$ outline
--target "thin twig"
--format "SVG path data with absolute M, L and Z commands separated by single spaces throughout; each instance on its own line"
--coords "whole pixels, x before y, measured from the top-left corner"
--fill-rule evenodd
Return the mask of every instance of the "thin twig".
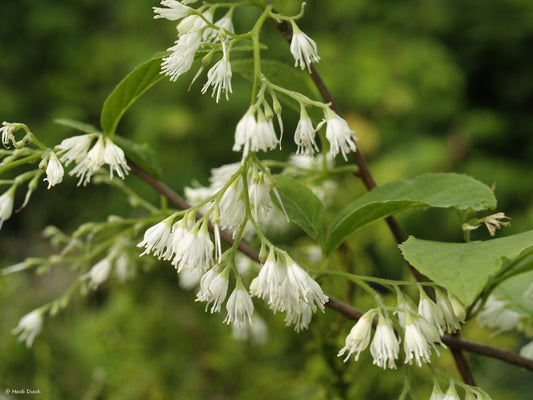
M 442 340 L 446 345 L 452 349 L 463 350 L 501 360 L 527 369 L 533 371 L 533 361 L 520 356 L 517 354 L 499 349 L 486 345 L 466 340 L 450 335 L 443 335 Z M 166 185 L 149 174 L 141 168 L 130 162 L 129 164 L 132 172 L 141 179 L 147 183 L 164 196 L 173 204 L 181 209 L 189 209 L 189 206 L 185 200 Z M 336 311 L 348 319 L 356 321 L 364 314 L 364 312 L 347 304 L 339 299 L 329 296 L 329 301 L 325 304 L 329 308 Z M 241 240 L 238 247 L 241 252 L 256 261 L 259 261 L 259 253 Z M 234 241 L 230 233 L 225 232 L 221 232 L 221 238 L 230 245 L 234 245 Z

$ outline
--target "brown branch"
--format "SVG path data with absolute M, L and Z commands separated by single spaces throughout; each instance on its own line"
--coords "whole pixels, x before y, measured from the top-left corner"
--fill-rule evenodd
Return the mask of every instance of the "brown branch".
M 441 340 L 452 350 L 464 350 L 504 361 L 527 369 L 533 371 L 533 361 L 522 357 L 517 354 L 474 342 L 465 340 L 451 335 L 444 335 Z M 181 209 L 188 209 L 189 207 L 185 200 L 166 185 L 155 178 L 139 167 L 130 162 L 129 164 L 132 172 L 141 179 L 150 185 L 158 192 L 164 196 L 173 204 Z M 364 314 L 364 312 L 347 304 L 340 300 L 330 296 L 326 306 L 331 309 L 336 311 L 348 319 L 356 321 Z M 254 260 L 259 262 L 259 253 L 254 249 L 242 241 L 238 245 L 239 250 L 246 255 Z M 221 234 L 221 238 L 230 245 L 235 244 L 231 234 L 223 231 Z

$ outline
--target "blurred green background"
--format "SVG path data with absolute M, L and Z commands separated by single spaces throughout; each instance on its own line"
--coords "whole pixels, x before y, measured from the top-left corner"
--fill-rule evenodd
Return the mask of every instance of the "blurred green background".
M 512 226 L 499 235 L 522 232 L 533 226 L 533 113 L 533 2 L 526 0 L 381 0 L 310 1 L 300 27 L 317 42 L 321 59 L 318 69 L 353 129 L 359 133 L 359 144 L 379 183 L 432 171 L 452 171 L 469 174 L 495 188 L 500 210 L 512 218 Z M 9 333 L 23 314 L 61 294 L 74 277 L 67 267 L 41 277 L 28 272 L 0 278 L 0 388 L 39 388 L 38 399 L 276 399 L 395 398 L 401 389 L 402 373 L 378 371 L 366 356 L 358 363 L 342 364 L 335 356 L 351 324 L 328 311 L 312 326 L 312 333 L 296 334 L 263 307 L 260 311 L 268 324 L 270 340 L 265 346 L 234 341 L 220 316 L 207 315 L 192 293 L 179 289 L 174 270 L 165 264 L 157 264 L 123 285 L 113 281 L 87 297 L 76 297 L 66 311 L 46 321 L 43 331 L 29 351 Z M 52 122 L 56 118 L 69 118 L 98 125 L 100 106 L 115 85 L 138 64 L 170 46 L 175 39 L 175 26 L 167 20 L 154 21 L 151 8 L 157 1 L 49 0 L 0 1 L 0 119 L 25 123 L 49 146 L 76 132 Z M 122 121 L 117 133 L 136 141 L 149 143 L 160 156 L 164 181 L 180 193 L 193 179 L 205 184 L 211 168 L 240 159 L 232 150 L 233 127 L 248 106 L 250 85 L 246 80 L 234 75 L 232 101 L 215 105 L 211 97 L 199 94 L 204 76 L 186 92 L 197 65 L 176 84 L 163 80 L 137 103 Z M 45 256 L 53 251 L 39 233 L 51 223 L 69 232 L 82 222 L 104 220 L 108 214 L 127 216 L 134 212 L 123 195 L 104 185 L 78 189 L 71 178 L 51 191 L 37 190 L 28 207 L 7 221 L 0 232 L 0 266 L 7 266 L 30 256 Z M 358 270 L 399 278 L 403 275 L 401 258 L 383 223 L 350 238 L 347 246 Z M 477 381 L 497 399 L 529 399 L 533 386 L 530 373 L 489 359 L 468 355 Z M 427 211 L 399 216 L 406 232 L 425 239 L 461 241 L 459 221 L 450 211 Z M 287 45 L 272 26 L 266 25 L 263 40 L 269 47 L 263 56 L 293 63 Z M 526 341 L 518 335 L 492 336 L 475 325 L 465 331 L 466 336 L 514 350 Z M 349 176 L 333 201 L 332 212 L 365 189 Z M 414 378 L 421 398 L 428 398 L 431 383 L 424 368 Z M 247 29 L 257 13 L 237 10 L 237 31 Z M 159 197 L 135 177 L 127 178 L 134 188 L 156 203 Z M 298 115 L 285 106 L 284 116 L 287 132 L 294 130 Z M 267 156 L 283 158 L 296 149 L 287 133 L 283 153 Z M 287 1 L 287 11 L 297 13 L 299 1 Z M 453 370 L 451 359 L 443 357 L 438 366 Z M 487 239 L 489 235 L 476 231 L 473 239 Z M 306 242 L 296 234 L 286 241 Z M 20 204 L 25 193 L 19 192 L 16 204 Z

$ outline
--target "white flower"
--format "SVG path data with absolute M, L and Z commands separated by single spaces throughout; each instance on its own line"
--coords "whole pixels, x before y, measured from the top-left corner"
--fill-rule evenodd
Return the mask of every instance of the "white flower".
M 347 362 L 351 355 L 355 353 L 354 361 L 358 361 L 360 353 L 366 349 L 369 345 L 372 333 L 372 328 L 374 317 L 376 313 L 376 310 L 368 310 L 358 321 L 351 330 L 346 338 L 345 345 L 338 353 L 338 357 L 343 356 L 347 351 L 348 353 L 343 362 Z
M 333 111 L 328 108 L 325 113 L 325 119 L 322 123 L 327 123 L 326 132 L 326 137 L 330 144 L 330 150 L 329 152 L 334 158 L 340 151 L 346 161 L 347 159 L 347 153 L 356 151 L 356 147 L 355 140 L 357 140 L 355 133 L 349 126 L 347 122 Z
M 446 322 L 443 314 L 441 308 L 436 305 L 427 295 L 423 290 L 420 290 L 420 298 L 418 308 L 418 313 L 426 320 L 437 328 L 440 335 L 442 335 L 446 329 Z
M 461 400 L 455 388 L 455 385 L 453 381 L 450 381 L 450 385 L 443 399 L 444 400 Z
M 317 153 L 319 150 L 315 142 L 316 129 L 313 126 L 312 122 L 307 113 L 304 106 L 301 104 L 300 111 L 300 119 L 297 125 L 296 130 L 294 136 L 294 140 L 297 146 L 297 154 L 302 154 L 306 156 L 312 156 L 316 150 Z
M 287 325 L 294 324 L 297 331 L 307 328 L 311 320 L 313 312 L 317 312 L 317 308 L 324 312 L 324 304 L 329 300 L 321 288 L 304 270 L 285 254 L 280 256 L 284 260 L 278 261 L 275 255 L 275 251 L 271 250 L 267 259 L 256 278 L 250 283 L 250 291 L 252 295 L 266 300 L 269 306 L 274 312 L 282 311 L 287 313 L 285 320 Z
M 444 397 L 445 395 L 440 386 L 438 383 L 438 382 L 435 378 L 434 383 L 433 390 L 431 396 L 429 400 L 444 400 Z
M 30 348 L 35 338 L 40 332 L 42 328 L 43 320 L 42 313 L 36 310 L 34 310 L 21 318 L 16 328 L 11 331 L 12 334 L 20 334 L 18 341 L 25 341 L 27 347 Z
M 266 261 L 260 270 L 256 278 L 253 279 L 250 285 L 250 291 L 253 296 L 266 300 L 274 312 L 286 310 L 286 308 L 283 303 L 283 299 L 280 298 L 281 293 L 280 293 L 282 284 L 287 277 L 286 265 L 279 266 L 276 260 L 275 252 L 271 250 Z
M 203 271 L 199 269 L 195 268 L 186 268 L 181 270 L 182 271 L 178 274 L 179 282 L 179 286 L 186 290 L 190 290 L 196 288 L 200 283 L 203 275 Z
M 529 343 L 521 348 L 519 353 L 520 355 L 521 356 L 528 359 L 533 360 L 533 341 L 530 341 Z
M 297 333 L 304 329 L 307 329 L 312 319 L 313 309 L 309 304 L 305 303 L 301 303 L 298 309 L 295 308 L 287 310 L 286 316 L 284 320 L 286 326 L 294 325 L 294 328 Z
M 494 236 L 497 229 L 499 229 L 503 226 L 504 227 L 510 226 L 510 222 L 502 220 L 511 218 L 504 215 L 503 211 L 498 213 L 494 214 L 483 218 L 483 222 L 488 230 L 490 235 Z
M 268 332 L 267 327 L 263 319 L 256 315 L 254 315 L 251 323 L 237 324 L 232 325 L 232 337 L 237 340 L 242 340 L 240 341 L 249 340 L 255 344 L 265 344 L 268 340 Z
M 214 246 L 211 240 L 207 227 L 207 222 L 203 222 L 199 228 L 197 224 L 192 230 L 186 232 L 182 239 L 178 243 L 175 249 L 175 257 L 172 262 L 172 265 L 174 265 L 179 273 L 183 268 L 198 268 L 205 271 L 213 264 L 213 254 Z
M 2 128 L 0 128 L 2 144 L 6 147 L 8 146 L 9 142 L 11 142 L 15 147 L 16 142 L 15 138 L 13 134 L 17 127 L 15 124 L 4 121 L 2 124 Z
M 81 280 L 89 279 L 89 287 L 94 290 L 98 288 L 98 286 L 107 280 L 111 271 L 112 265 L 110 259 L 107 257 L 98 262 L 91 268 L 89 272 L 80 277 Z
M 256 132 L 250 132 L 250 147 L 252 151 L 256 152 L 260 150 L 265 151 L 271 150 L 276 147 L 279 142 L 276 135 L 273 122 L 271 118 L 267 118 L 262 111 L 258 111 L 258 116 L 256 128 Z
M 131 250 L 132 242 L 124 236 L 116 241 L 109 250 L 108 257 L 114 264 L 114 272 L 119 281 L 122 283 L 135 276 L 135 270 L 134 268 L 136 261 L 134 254 Z
M 192 32 L 196 32 L 201 33 L 199 31 L 203 29 L 206 25 L 206 21 L 198 15 L 191 15 L 181 20 L 177 27 L 178 34 L 181 35 L 187 34 Z M 209 10 L 202 14 L 204 18 L 211 22 L 213 18 L 213 13 Z
M 110 178 L 113 179 L 113 170 L 122 180 L 127 174 L 130 169 L 125 158 L 124 151 L 119 147 L 112 142 L 110 138 L 105 138 L 104 158 L 104 162 L 109 165 L 110 171 Z
M 324 313 L 324 305 L 330 299 L 325 294 L 319 284 L 309 276 L 309 274 L 298 265 L 294 261 L 290 260 L 287 269 L 287 273 L 288 279 L 293 288 L 297 293 L 299 300 L 303 300 L 306 304 L 310 306 L 314 313 L 318 307 Z
M 255 116 L 255 112 L 253 107 L 250 107 L 245 114 L 239 121 L 236 126 L 235 135 L 234 145 L 232 149 L 234 151 L 239 151 L 244 147 L 243 153 L 243 157 L 247 157 L 250 147 L 250 138 L 253 133 L 257 130 L 257 122 Z
M 172 53 L 168 56 L 163 58 L 162 67 L 162 73 L 169 76 L 171 81 L 175 81 L 184 73 L 190 69 L 194 61 L 194 57 L 201 43 L 201 34 L 197 31 L 192 31 L 188 33 L 182 34 L 172 47 L 168 49 Z
M 272 204 L 270 193 L 271 187 L 267 181 L 268 177 L 265 173 L 261 172 L 253 171 L 251 182 L 249 182 L 248 190 L 253 214 L 254 218 L 257 219 L 260 217 L 259 212 L 260 210 L 262 212 L 262 216 L 266 215 Z
M 77 163 L 86 158 L 90 145 L 94 137 L 94 135 L 85 134 L 71 137 L 63 140 L 57 147 L 59 149 L 59 153 L 63 153 L 60 159 L 67 166 L 72 162 Z
M 458 298 L 448 291 L 448 299 L 450 303 L 452 306 L 453 312 L 454 314 L 461 323 L 465 321 L 466 315 L 466 311 L 464 306 L 460 300 Z
M 2 228 L 3 222 L 7 220 L 11 217 L 13 210 L 14 198 L 16 186 L 12 186 L 7 192 L 3 193 L 0 197 L 0 229 Z
M 238 123 L 236 127 L 233 151 L 239 151 L 243 148 L 243 159 L 247 156 L 250 150 L 256 152 L 260 150 L 267 151 L 276 147 L 279 142 L 276 135 L 272 119 L 266 117 L 263 111 L 259 110 L 257 121 L 255 115 L 255 107 L 252 105 Z
M 143 241 L 137 244 L 137 247 L 144 247 L 145 251 L 139 255 L 141 256 L 153 252 L 154 256 L 161 258 L 163 257 L 171 243 L 171 229 L 172 217 L 170 217 L 147 229 L 144 235 Z
M 104 140 L 103 136 L 100 135 L 95 145 L 87 152 L 85 157 L 70 171 L 69 175 L 73 175 L 79 178 L 78 186 L 81 184 L 86 185 L 90 180 L 93 174 L 105 163 L 104 156 L 105 147 Z
M 483 223 L 485 225 L 491 236 L 495 236 L 496 230 L 501 229 L 501 227 L 505 227 L 510 226 L 510 222 L 503 220 L 511 218 L 506 216 L 503 212 L 498 212 L 500 213 L 493 214 L 480 219 L 473 219 L 463 224 L 463 230 L 471 231 L 477 229 Z
M 516 312 L 507 308 L 505 302 L 497 299 L 492 295 L 490 295 L 487 300 L 482 311 L 477 315 L 478 322 L 485 327 L 498 330 L 494 334 L 515 328 L 519 324 L 520 315 Z
M 227 51 L 225 41 L 222 42 L 223 55 L 222 59 L 217 62 L 208 72 L 207 75 L 208 79 L 202 90 L 202 94 L 206 92 L 210 86 L 213 86 L 212 96 L 214 96 L 216 91 L 216 101 L 218 104 L 221 92 L 225 92 L 227 101 L 229 98 L 228 93 L 232 93 L 231 80 L 232 74 L 231 65 Z
M 241 226 L 246 216 L 246 206 L 244 200 L 244 196 L 242 188 L 242 183 L 240 180 L 234 182 L 225 192 L 222 197 L 219 204 L 220 214 L 220 225 L 222 229 L 233 230 Z
M 48 189 L 62 182 L 64 174 L 64 170 L 62 165 L 55 153 L 51 152 L 46 169 L 47 177 L 43 180 L 48 181 Z
M 123 151 L 108 138 L 103 135 L 91 134 L 85 134 L 71 137 L 63 140 L 57 147 L 61 156 L 59 160 L 67 166 L 72 162 L 78 164 L 68 173 L 79 178 L 78 185 L 82 184 L 85 185 L 90 181 L 95 172 L 105 164 L 109 165 L 110 169 L 110 178 L 113 178 L 114 171 L 122 180 L 129 170 Z M 92 149 L 90 146 L 96 136 L 97 140 Z M 57 167 L 55 172 L 59 172 Z
M 462 322 L 455 313 L 452 305 L 448 297 L 441 288 L 435 288 L 436 296 L 436 303 L 442 312 L 444 319 L 446 323 L 446 329 L 449 333 L 453 333 L 460 329 L 461 323 Z
M 215 22 L 215 25 L 219 27 L 222 30 L 224 30 L 231 33 L 235 33 L 234 26 L 232 20 L 232 10 L 230 9 L 224 16 Z
M 153 7 L 154 13 L 155 13 L 154 18 L 163 18 L 174 21 L 183 18 L 187 16 L 191 10 L 191 8 L 182 4 L 178 1 L 174 0 L 162 0 L 161 5 L 168 8 Z
M 209 304 L 213 303 L 210 312 L 212 313 L 220 311 L 222 304 L 226 297 L 229 283 L 228 273 L 229 274 L 228 268 L 224 268 L 221 272 L 217 268 L 212 268 L 203 275 L 200 282 L 200 289 L 197 294 L 196 301 L 207 302 L 206 307 L 206 312 Z
M 406 325 L 406 316 L 408 313 L 415 314 L 416 310 L 410 299 L 403 294 L 402 292 L 398 291 L 397 296 L 397 305 L 396 307 L 400 310 L 406 310 L 404 311 L 395 311 L 394 313 L 397 315 L 398 321 L 402 329 L 405 329 Z
M 407 313 L 406 318 L 406 323 L 404 339 L 405 363 L 412 364 L 413 358 L 419 367 L 424 363 L 430 363 L 431 349 L 426 338 L 419 329 L 417 325 L 414 323 L 413 318 L 410 313 Z
M 252 315 L 253 317 L 254 308 L 252 300 L 249 294 L 238 280 L 236 287 L 229 298 L 226 305 L 227 315 L 223 322 L 227 324 L 240 324 L 251 323 L 253 320 Z
M 135 275 L 135 269 L 133 268 L 135 261 L 131 253 L 124 250 L 114 259 L 115 267 L 115 274 L 120 282 L 122 283 L 129 279 L 133 278 Z
M 310 66 L 312 62 L 318 62 L 320 58 L 317 53 L 317 46 L 315 42 L 308 36 L 299 29 L 295 23 L 293 23 L 293 33 L 291 42 L 290 46 L 290 50 L 292 54 L 295 59 L 295 67 L 299 64 L 301 69 L 307 68 L 310 73 Z
M 379 319 L 375 334 L 371 344 L 370 350 L 374 359 L 373 364 L 385 369 L 389 368 L 394 369 L 396 368 L 395 360 L 398 359 L 399 349 L 399 342 L 395 334 L 390 321 L 389 318 L 384 316 L 380 313 Z
M 180 245 L 181 240 L 185 237 L 188 232 L 193 228 L 195 224 L 195 220 L 193 216 L 189 217 L 187 216 L 177 222 L 173 224 L 169 239 L 168 240 L 168 245 L 165 250 L 161 255 L 160 258 L 168 261 L 172 259 L 177 255 L 181 248 Z M 179 260 L 179 256 L 176 262 L 176 264 Z

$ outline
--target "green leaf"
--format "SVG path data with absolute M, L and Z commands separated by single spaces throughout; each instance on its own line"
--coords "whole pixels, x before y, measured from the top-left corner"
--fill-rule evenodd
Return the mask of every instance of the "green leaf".
M 55 119 L 54 122 L 58 124 L 72 128 L 80 131 L 86 133 L 100 133 L 100 130 L 93 125 L 74 120 L 68 119 Z
M 128 160 L 132 161 L 134 163 L 156 178 L 160 178 L 161 174 L 161 168 L 156 154 L 149 145 L 145 143 L 141 144 L 136 143 L 116 134 L 113 140 L 118 146 L 122 148 Z
M 533 230 L 502 238 L 480 242 L 464 243 L 447 243 L 423 240 L 412 237 L 399 246 L 405 259 L 414 267 L 436 283 L 444 287 L 459 298 L 466 305 L 471 304 L 481 292 L 491 276 L 498 272 L 505 260 L 511 260 L 519 256 L 522 251 L 533 245 Z
M 274 175 L 274 180 L 282 202 L 284 206 L 282 208 L 276 195 L 271 193 L 272 200 L 281 211 L 285 210 L 290 220 L 302 228 L 309 236 L 318 241 L 322 242 L 324 231 L 324 208 L 322 203 L 312 191 L 304 184 L 292 178 L 282 175 Z
M 127 109 L 147 90 L 164 77 L 161 73 L 161 65 L 162 57 L 157 57 L 146 62 L 137 67 L 121 81 L 105 101 L 102 110 L 100 120 L 103 131 L 107 134 L 114 134 L 121 118 Z
M 447 208 L 454 207 L 464 210 L 480 211 L 486 209 L 494 209 L 496 205 L 496 200 L 492 191 L 489 187 L 471 177 L 464 175 L 439 173 L 423 174 L 411 180 L 398 180 L 379 186 L 350 204 L 341 212 L 332 225 L 326 242 L 326 254 L 331 253 L 349 234 L 370 223 L 403 211 L 428 207 Z

